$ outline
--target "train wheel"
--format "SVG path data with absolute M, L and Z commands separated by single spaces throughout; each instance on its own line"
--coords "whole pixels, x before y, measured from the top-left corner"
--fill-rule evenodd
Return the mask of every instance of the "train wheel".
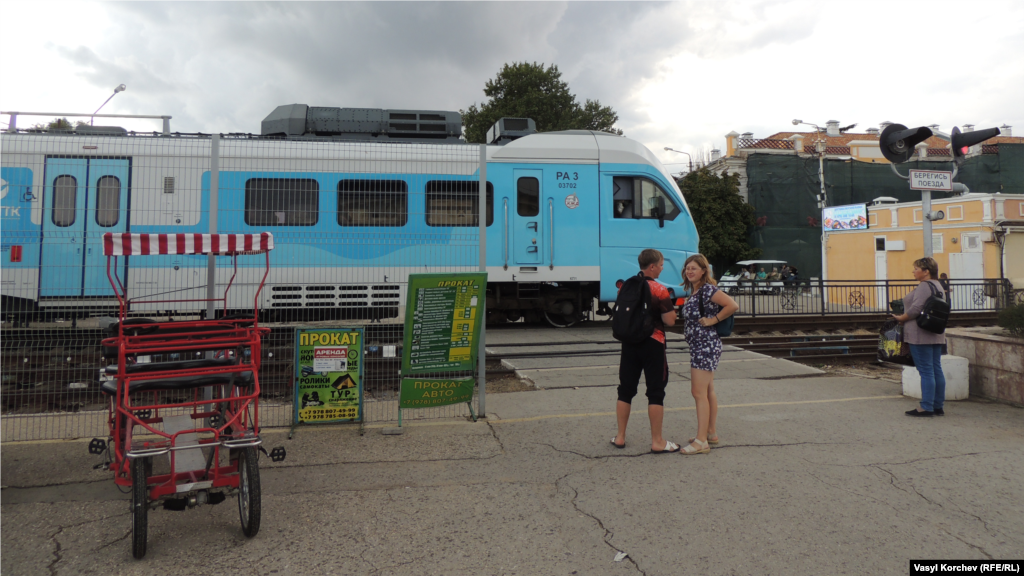
M 575 312 L 567 315 L 552 313 L 544 311 L 543 314 L 546 321 L 552 326 L 558 328 L 565 328 L 576 324 L 580 319 L 580 315 Z
M 145 556 L 147 549 L 148 521 L 148 512 L 149 508 L 147 478 L 146 471 L 148 458 L 136 458 L 131 461 L 130 469 L 132 480 L 131 514 L 132 518 L 132 556 L 139 560 Z
M 257 449 L 253 447 L 242 449 L 238 459 L 239 485 L 238 501 L 240 517 L 243 531 L 246 537 L 252 538 L 259 532 L 261 517 L 261 490 Z

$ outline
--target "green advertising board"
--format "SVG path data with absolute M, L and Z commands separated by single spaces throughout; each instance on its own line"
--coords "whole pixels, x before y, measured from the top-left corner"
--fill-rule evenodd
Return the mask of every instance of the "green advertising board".
M 471 377 L 454 379 L 418 378 L 403 378 L 401 382 L 401 390 L 399 408 L 425 408 L 443 406 L 458 403 L 471 403 L 473 398 L 475 379 Z
M 363 392 L 363 329 L 357 328 L 323 329 L 304 328 L 296 330 L 295 344 L 294 405 L 295 424 L 349 421 L 361 421 Z
M 441 274 L 410 274 L 409 279 L 402 364 L 402 376 L 441 372 L 470 371 L 475 369 L 485 306 L 487 273 L 445 273 Z

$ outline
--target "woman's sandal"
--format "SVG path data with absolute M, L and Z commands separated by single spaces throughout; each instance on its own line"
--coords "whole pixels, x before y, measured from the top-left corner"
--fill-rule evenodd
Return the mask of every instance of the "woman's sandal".
M 695 440 L 683 447 L 680 451 L 680 453 L 685 455 L 706 454 L 711 450 L 708 442 L 702 442 Z M 693 447 L 694 442 L 699 445 L 699 449 Z
M 711 445 L 715 445 L 719 444 L 719 439 L 717 435 L 713 438 L 709 436 L 707 442 L 707 443 Z M 689 443 L 693 443 L 696 439 L 696 437 L 693 437 L 688 440 Z

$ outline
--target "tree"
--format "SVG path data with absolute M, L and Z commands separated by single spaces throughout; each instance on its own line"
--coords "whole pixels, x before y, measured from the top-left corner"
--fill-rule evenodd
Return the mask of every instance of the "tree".
M 88 123 L 83 121 L 77 121 L 74 126 L 71 123 L 67 118 L 56 118 L 48 123 L 37 123 L 32 126 L 33 129 L 55 131 L 72 131 L 76 126 L 88 125 Z
M 467 142 L 483 143 L 487 132 L 501 117 L 532 118 L 535 122 L 538 132 L 578 129 L 606 131 L 621 135 L 623 131 L 613 128 L 618 116 L 611 107 L 601 105 L 599 101 L 587 99 L 582 107 L 576 100 L 555 64 L 546 67 L 542 64 L 524 62 L 504 65 L 495 78 L 486 82 L 483 94 L 491 99 L 479 106 L 475 103 L 461 111 Z
M 743 201 L 739 194 L 739 174 L 730 174 L 724 171 L 719 175 L 703 166 L 676 181 L 683 193 L 700 237 L 699 250 L 709 260 L 719 277 L 726 268 L 738 261 L 756 258 L 762 254 L 761 248 L 751 248 L 748 240 L 750 231 L 755 225 L 754 207 Z

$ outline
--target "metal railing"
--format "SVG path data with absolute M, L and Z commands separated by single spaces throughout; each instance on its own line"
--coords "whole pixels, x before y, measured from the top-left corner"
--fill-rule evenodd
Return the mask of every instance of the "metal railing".
M 741 281 L 737 283 L 726 283 L 721 287 L 736 300 L 740 307 L 737 316 L 775 316 L 801 314 L 819 314 L 823 316 L 833 314 L 874 314 L 891 312 L 892 301 L 901 300 L 919 285 L 915 280 L 880 280 L 874 281 L 813 279 L 788 281 Z M 1018 294 L 1007 279 L 959 279 L 950 281 L 949 298 L 953 312 L 975 312 L 998 311 L 1013 303 Z

